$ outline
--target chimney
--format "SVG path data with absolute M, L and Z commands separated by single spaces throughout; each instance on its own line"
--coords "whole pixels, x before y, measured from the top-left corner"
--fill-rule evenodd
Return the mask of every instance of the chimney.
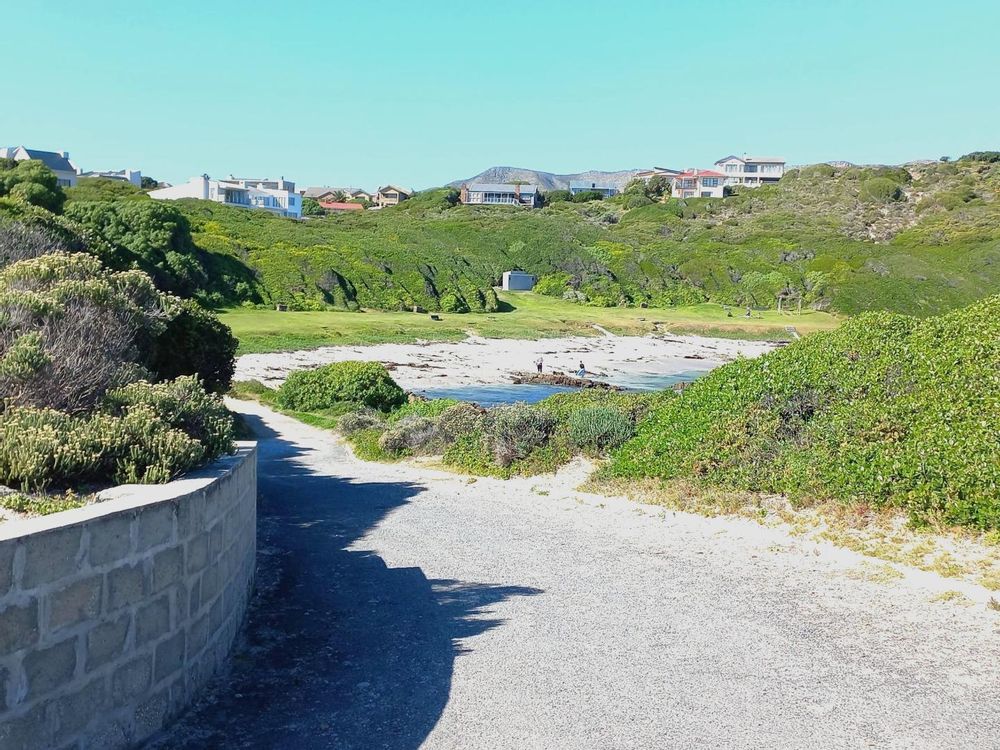
M 520 183 L 516 183 L 514 186 L 515 200 L 520 203 L 521 199 L 521 188 Z
M 60 156 L 65 159 L 69 159 L 69 152 L 65 150 L 60 152 Z
M 468 203 L 468 185 L 463 183 L 460 188 L 460 194 L 459 201 L 464 204 Z

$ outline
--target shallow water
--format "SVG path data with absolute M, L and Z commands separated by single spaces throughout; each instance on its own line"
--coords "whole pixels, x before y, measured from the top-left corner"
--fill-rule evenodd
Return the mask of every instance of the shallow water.
M 578 390 L 570 387 L 536 384 L 504 384 L 473 385 L 416 389 L 416 393 L 431 398 L 449 398 L 476 403 L 485 408 L 517 402 L 535 403 L 549 396 L 559 393 L 567 393 Z M 627 373 L 612 377 L 600 379 L 630 391 L 653 391 L 668 388 L 680 382 L 689 382 L 707 373 L 709 370 L 688 370 L 675 373 Z

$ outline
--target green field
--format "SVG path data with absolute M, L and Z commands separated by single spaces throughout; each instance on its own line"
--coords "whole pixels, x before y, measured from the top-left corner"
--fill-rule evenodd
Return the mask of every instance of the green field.
M 774 311 L 755 311 L 751 319 L 740 317 L 741 311 L 734 309 L 730 319 L 721 305 L 710 304 L 658 309 L 592 307 L 530 293 L 499 293 L 505 312 L 486 314 L 439 314 L 441 320 L 435 321 L 427 314 L 365 310 L 358 312 L 278 312 L 274 310 L 238 309 L 227 311 L 220 316 L 240 339 L 240 354 L 304 349 L 327 345 L 348 345 L 425 340 L 459 340 L 471 332 L 490 338 L 519 338 L 532 339 L 570 335 L 601 335 L 592 325 L 599 325 L 618 335 L 643 335 L 657 330 L 678 333 L 696 333 L 727 337 L 788 339 L 785 326 L 793 326 L 801 333 L 836 327 L 841 319 L 827 313 L 808 310 L 798 314 L 779 314 Z

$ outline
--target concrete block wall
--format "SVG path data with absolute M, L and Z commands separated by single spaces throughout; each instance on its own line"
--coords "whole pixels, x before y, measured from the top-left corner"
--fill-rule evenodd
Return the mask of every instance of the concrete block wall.
M 160 729 L 190 703 L 198 691 L 225 662 L 243 620 L 254 580 L 256 545 L 256 449 L 253 443 L 240 443 L 237 454 L 167 485 L 127 485 L 104 492 L 105 502 L 36 519 L 0 524 L 0 747 L 4 750 L 70 750 L 128 748 L 136 745 Z

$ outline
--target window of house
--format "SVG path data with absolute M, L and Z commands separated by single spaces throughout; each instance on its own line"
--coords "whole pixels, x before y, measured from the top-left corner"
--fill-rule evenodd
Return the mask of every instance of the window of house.
M 719 184 L 719 179 L 711 177 L 709 178 L 703 178 L 703 187 L 717 187 Z
M 730 173 L 737 173 L 739 170 L 739 164 L 734 163 L 725 164 L 725 172 Z
M 744 171 L 748 173 L 754 173 L 758 171 L 758 166 L 755 164 L 745 164 Z
M 713 196 L 712 195 L 711 191 L 702 191 L 701 193 L 701 197 L 705 198 L 709 198 Z

